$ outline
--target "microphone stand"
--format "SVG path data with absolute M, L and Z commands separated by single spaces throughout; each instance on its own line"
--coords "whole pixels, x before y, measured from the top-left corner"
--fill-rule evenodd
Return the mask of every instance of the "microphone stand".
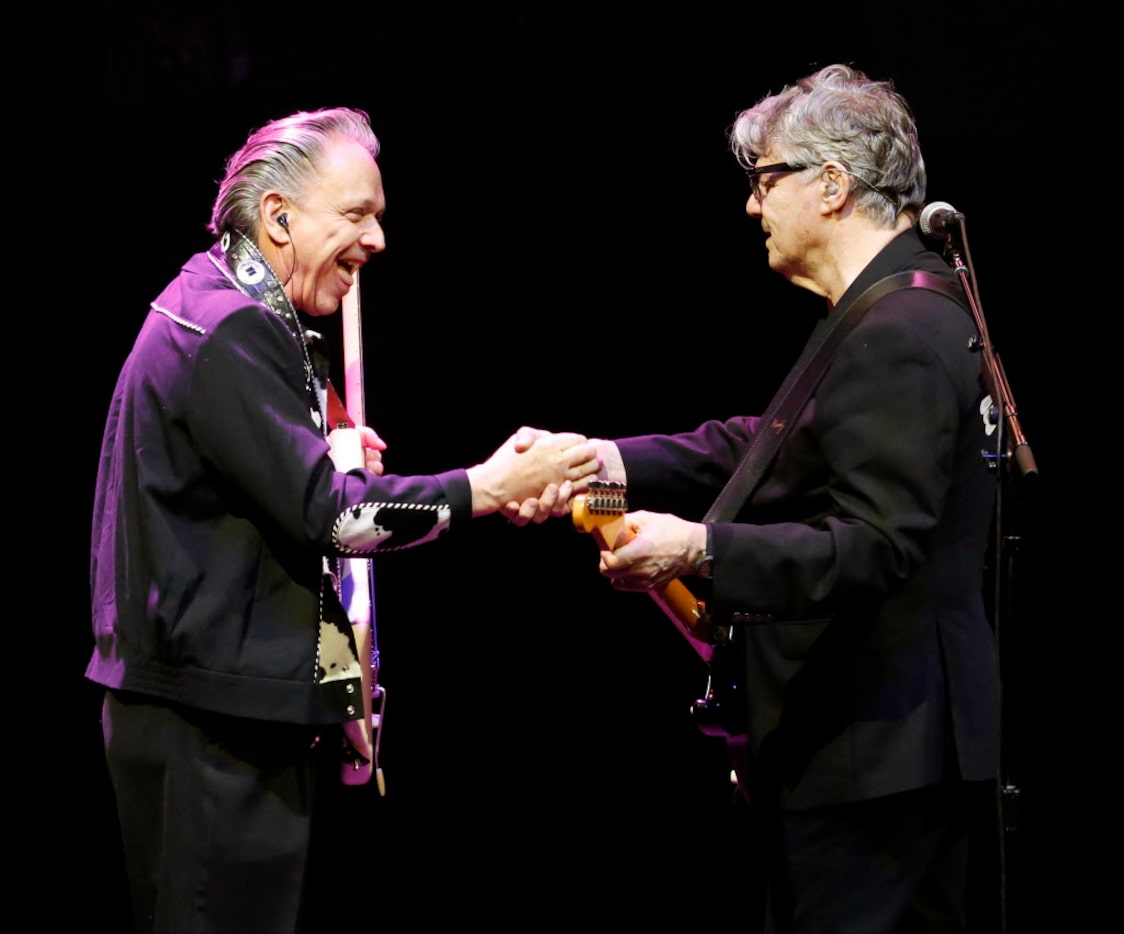
M 988 468 L 998 473 L 998 482 L 994 528 L 995 571 L 992 615 L 998 649 L 1002 690 L 1000 762 L 996 804 L 999 830 L 998 852 L 1000 931 L 1007 931 L 1007 898 L 1009 869 L 1006 839 L 1018 829 L 1017 806 L 1021 791 L 1013 776 L 1013 758 L 1005 735 L 1011 718 L 1008 700 L 1008 660 L 1012 639 L 1008 625 L 1011 614 L 1007 597 L 1014 593 L 1015 559 L 1021 545 L 1021 538 L 1010 526 L 1007 504 L 1012 463 L 1023 481 L 1037 481 L 1038 469 L 1031 448 L 1020 423 L 1017 406 L 999 357 L 991 341 L 981 305 L 962 215 L 957 215 L 956 223 L 951 224 L 944 254 L 962 284 L 979 334 L 970 348 L 980 354 L 982 375 L 993 402 L 987 416 L 998 432 L 995 454 L 983 452 Z
M 1021 426 L 1015 401 L 998 355 L 991 342 L 986 322 L 982 312 L 975 283 L 975 274 L 964 261 L 954 235 L 949 238 L 947 250 L 949 262 L 961 281 L 980 335 L 973 343 L 973 349 L 982 355 L 984 375 L 994 406 L 1000 411 L 991 415 L 1000 431 L 1007 430 L 1008 438 L 1005 456 L 1013 458 L 1020 471 L 1021 475 L 1029 479 L 1037 477 L 1038 470 L 1031 450 Z M 969 265 L 971 263 L 970 252 L 967 248 L 967 238 L 963 237 Z M 956 228 L 963 230 L 962 221 Z

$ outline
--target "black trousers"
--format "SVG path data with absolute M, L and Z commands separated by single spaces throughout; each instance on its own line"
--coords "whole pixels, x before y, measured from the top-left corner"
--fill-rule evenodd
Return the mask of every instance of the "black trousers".
M 313 803 L 320 753 L 314 746 L 316 734 L 312 727 L 245 720 L 169 704 L 136 695 L 107 691 L 103 707 L 103 732 L 108 768 L 115 795 L 137 934 L 285 934 L 298 931 L 308 858 Z
M 759 820 L 765 846 L 763 857 L 766 882 L 766 934 L 959 934 L 968 930 L 968 871 L 974 843 L 987 828 L 987 817 L 994 792 L 994 784 L 957 782 L 914 790 L 878 799 L 812 810 L 775 812 Z

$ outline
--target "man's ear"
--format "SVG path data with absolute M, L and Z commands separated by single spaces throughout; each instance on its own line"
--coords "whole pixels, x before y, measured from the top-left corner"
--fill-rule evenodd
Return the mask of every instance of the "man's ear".
M 284 198 L 280 193 L 271 191 L 266 193 L 262 196 L 259 209 L 264 233 L 274 242 L 280 244 L 285 244 L 291 242 L 291 236 L 289 228 L 289 219 Z
M 821 189 L 821 196 L 826 210 L 835 210 L 841 207 L 846 200 L 850 190 L 850 177 L 842 167 L 834 163 L 828 163 L 823 168 L 820 179 Z

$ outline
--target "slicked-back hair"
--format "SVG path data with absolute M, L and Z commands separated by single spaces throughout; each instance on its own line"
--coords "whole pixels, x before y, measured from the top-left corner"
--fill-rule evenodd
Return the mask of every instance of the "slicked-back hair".
M 257 237 L 259 221 L 259 204 L 263 192 L 274 190 L 297 202 L 316 173 L 327 142 L 343 137 L 356 141 L 377 159 L 381 146 L 370 125 L 368 114 L 358 109 L 341 107 L 298 112 L 270 122 L 252 132 L 243 146 L 228 158 L 207 229 L 217 236 L 227 231 L 238 231 L 253 239 Z

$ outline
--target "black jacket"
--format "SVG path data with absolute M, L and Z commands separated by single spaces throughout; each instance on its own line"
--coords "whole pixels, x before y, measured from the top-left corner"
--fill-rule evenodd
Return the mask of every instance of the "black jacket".
M 279 315 L 240 292 L 210 252 L 193 256 L 154 303 L 118 379 L 108 414 L 97 477 L 91 559 L 92 610 L 95 645 L 86 676 L 98 683 L 238 716 L 309 724 L 339 722 L 358 717 L 355 701 L 360 685 L 354 642 L 332 586 L 325 586 L 325 557 L 369 554 L 431 541 L 471 515 L 471 492 L 464 470 L 419 477 L 375 476 L 362 469 L 343 474 L 334 470 L 300 342 Z
M 995 446 L 994 426 L 984 424 L 980 357 L 969 348 L 976 329 L 968 309 L 946 296 L 922 288 L 892 293 L 874 304 L 839 346 L 819 386 L 786 437 L 771 468 L 735 521 L 712 526 L 714 564 L 707 605 L 717 622 L 731 623 L 745 666 L 737 671 L 746 707 L 752 786 L 778 793 L 781 804 L 800 807 L 861 800 L 936 783 L 949 778 L 984 779 L 996 775 L 998 754 L 998 678 L 995 645 L 982 594 L 996 484 L 982 452 Z M 707 422 L 691 433 L 617 440 L 628 476 L 629 508 L 666 508 L 677 496 L 694 511 L 714 501 L 751 439 L 758 420 L 749 417 Z M 889 244 L 851 286 L 840 307 L 869 285 L 894 272 L 919 269 L 954 278 L 944 261 L 908 230 Z M 683 516 L 701 520 L 705 507 Z

